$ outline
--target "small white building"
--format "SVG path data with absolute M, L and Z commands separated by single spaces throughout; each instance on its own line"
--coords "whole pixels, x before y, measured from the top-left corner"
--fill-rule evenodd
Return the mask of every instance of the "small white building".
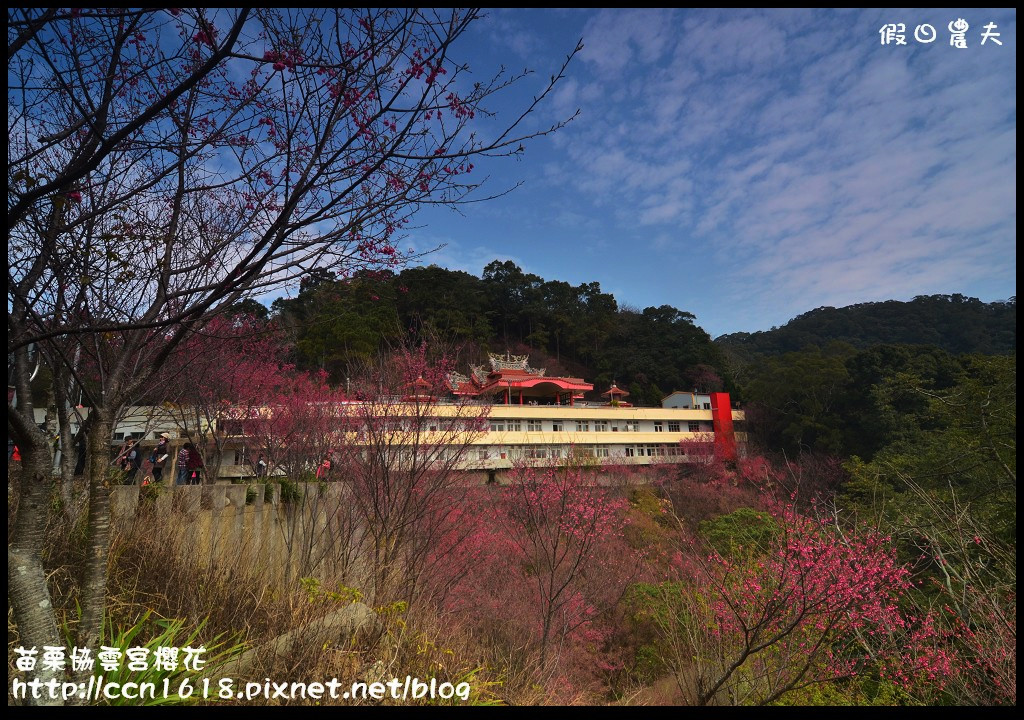
M 669 408 L 710 410 L 712 407 L 710 394 L 704 393 L 681 391 L 674 391 L 662 400 L 662 408 Z

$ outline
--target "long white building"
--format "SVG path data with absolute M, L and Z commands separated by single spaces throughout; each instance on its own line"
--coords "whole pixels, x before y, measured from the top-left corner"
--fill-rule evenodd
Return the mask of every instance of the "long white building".
M 726 459 L 734 459 L 745 440 L 745 433 L 734 431 L 734 423 L 744 420 L 743 412 L 732 408 L 728 393 L 673 392 L 659 408 L 635 407 L 628 401 L 628 393 L 614 386 L 602 394 L 604 402 L 584 402 L 584 394 L 594 387 L 580 378 L 550 377 L 542 370 L 531 368 L 525 356 L 491 356 L 490 368 L 473 367 L 470 375 L 453 374 L 448 380 L 447 396 L 434 398 L 418 387 L 410 387 L 410 395 L 386 404 L 397 442 L 404 436 L 416 438 L 416 442 L 453 442 L 462 454 L 459 465 L 467 471 L 501 471 L 523 462 L 537 465 L 556 464 L 571 456 L 601 462 L 632 465 L 687 461 L 694 452 L 706 456 L 710 449 Z M 203 453 L 216 452 L 208 438 L 217 433 L 222 451 L 220 479 L 235 479 L 255 475 L 255 461 L 261 452 L 271 461 L 274 449 L 261 447 L 261 441 L 244 429 L 261 419 L 220 419 L 196 428 L 186 418 L 191 415 L 156 406 L 128 408 L 114 430 L 112 447 L 130 436 L 142 440 L 144 447 L 153 444 L 162 432 L 170 433 L 174 446 L 188 439 L 203 447 Z M 368 409 L 357 400 L 338 405 L 337 414 L 344 443 L 364 443 Z M 475 428 L 466 434 L 452 432 L 452 427 L 473 417 Z M 312 468 L 324 458 L 310 458 Z

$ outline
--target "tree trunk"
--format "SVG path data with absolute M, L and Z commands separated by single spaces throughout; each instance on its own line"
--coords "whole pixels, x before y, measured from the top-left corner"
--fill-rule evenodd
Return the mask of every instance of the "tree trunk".
M 45 683 L 52 679 L 63 681 L 63 672 L 44 669 L 40 661 L 43 646 L 64 646 L 65 642 L 60 638 L 42 561 L 42 552 L 51 490 L 50 471 L 52 460 L 44 437 L 39 437 L 44 442 L 37 446 L 19 446 L 23 461 L 20 486 L 20 497 L 13 537 L 8 549 L 8 594 L 19 636 L 19 645 L 27 649 L 35 648 L 39 651 L 35 670 L 27 674 L 27 679 L 37 679 Z M 30 705 L 62 705 L 60 700 L 46 697 L 47 693 L 43 693 L 43 697 L 36 699 L 28 697 L 25 702 Z
M 18 510 L 8 548 L 8 595 L 19 637 L 20 647 L 38 650 L 36 667 L 26 679 L 43 681 L 63 680 L 62 672 L 44 669 L 40 661 L 43 646 L 65 646 L 59 633 L 42 560 L 42 554 L 52 482 L 52 457 L 47 437 L 35 424 L 29 377 L 29 358 L 27 348 L 23 347 L 14 352 L 16 404 L 8 403 L 9 431 L 17 445 L 22 458 Z M 43 698 L 26 697 L 27 705 L 62 705 L 61 700 L 44 697 L 49 693 L 43 693 Z
M 110 538 L 110 501 L 111 479 L 110 444 L 112 422 L 107 412 L 94 408 L 89 419 L 88 432 L 89 505 L 88 516 L 88 554 L 81 580 L 81 598 L 82 614 L 77 634 L 78 647 L 98 648 L 104 618 Z
M 67 388 L 68 380 L 62 365 L 56 370 L 52 370 L 54 377 L 53 390 L 58 422 L 58 430 L 60 457 L 59 467 L 60 471 L 60 495 L 64 509 L 65 520 L 73 526 L 81 519 L 84 498 L 75 496 L 74 472 L 76 452 L 75 438 L 71 428 L 71 414 Z

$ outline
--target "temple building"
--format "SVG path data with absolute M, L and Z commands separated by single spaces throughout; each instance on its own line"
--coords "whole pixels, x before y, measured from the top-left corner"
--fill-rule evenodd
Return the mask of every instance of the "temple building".
M 576 400 L 582 400 L 585 392 L 593 390 L 593 385 L 580 378 L 546 376 L 545 370 L 530 368 L 527 356 L 498 355 L 489 354 L 490 370 L 480 366 L 471 366 L 470 376 L 453 373 L 449 379 L 453 396 L 485 399 L 507 405 L 564 405 L 573 406 Z
M 672 392 L 659 407 L 636 407 L 627 400 L 629 394 L 613 383 L 607 390 L 594 394 L 594 385 L 580 378 L 548 376 L 544 369 L 530 367 L 528 357 L 507 355 L 489 355 L 489 366 L 471 366 L 469 375 L 453 373 L 447 377 L 447 388 L 433 386 L 421 377 L 407 385 L 388 410 L 397 437 L 403 433 L 429 443 L 431 437 L 456 439 L 450 428 L 473 425 L 474 431 L 452 450 L 461 453 L 458 463 L 462 469 L 491 477 L 520 463 L 554 466 L 571 457 L 595 464 L 645 465 L 706 460 L 710 454 L 731 461 L 743 452 L 745 434 L 736 431 L 734 423 L 744 419 L 743 412 L 732 407 L 728 393 Z M 164 407 L 131 407 L 115 428 L 113 443 L 118 445 L 126 436 L 142 440 L 144 447 L 153 444 L 160 433 L 167 432 L 179 443 L 189 434 L 188 428 L 179 427 Z M 228 422 L 212 431 L 223 438 L 219 481 L 253 476 L 252 458 L 264 451 L 257 438 L 240 434 L 241 422 Z M 354 399 L 338 405 L 339 427 L 347 442 L 360 442 L 359 418 L 362 401 Z M 268 417 L 274 410 L 266 407 L 262 414 Z M 600 400 L 586 400 L 587 392 Z
M 583 396 L 595 387 L 581 378 L 547 376 L 545 370 L 529 367 L 528 356 L 490 355 L 490 369 L 472 366 L 470 375 L 452 374 L 448 380 L 454 398 L 469 398 L 489 404 L 487 431 L 474 441 L 470 457 L 465 459 L 466 468 L 501 470 L 523 461 L 535 464 L 556 463 L 571 455 L 624 464 L 650 464 L 660 462 L 686 462 L 694 450 L 705 458 L 710 446 L 719 457 L 735 460 L 745 436 L 734 431 L 733 422 L 743 420 L 743 412 L 733 409 L 728 393 L 672 393 L 659 408 L 635 407 L 626 400 L 629 393 L 613 385 L 600 395 L 604 402 L 587 402 Z M 443 414 L 444 404 L 440 404 L 437 413 Z

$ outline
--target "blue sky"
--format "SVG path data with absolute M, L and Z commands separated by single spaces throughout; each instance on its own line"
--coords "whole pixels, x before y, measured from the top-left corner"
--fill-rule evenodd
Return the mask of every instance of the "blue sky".
M 768 329 L 812 308 L 956 292 L 992 301 L 1016 295 L 1016 14 L 1012 9 L 798 10 L 490 10 L 456 51 L 482 77 L 502 63 L 511 70 L 534 68 L 538 74 L 505 98 L 509 108 L 523 105 L 582 37 L 586 49 L 570 64 L 565 82 L 532 121 L 538 126 L 581 110 L 569 128 L 528 145 L 523 158 L 481 163 L 491 191 L 524 183 L 505 197 L 451 211 L 421 212 L 407 242 L 418 249 L 445 244 L 426 261 L 479 275 L 490 260 L 509 259 L 548 280 L 598 282 L 621 303 L 639 308 L 668 304 L 692 312 L 711 335 Z M 882 45 L 879 30 L 885 23 L 905 23 L 907 45 Z M 966 49 L 950 47 L 948 24 L 961 17 L 969 23 Z M 938 31 L 934 43 L 917 43 L 913 29 L 926 22 Z M 980 40 L 986 24 L 994 22 L 1003 46 Z

